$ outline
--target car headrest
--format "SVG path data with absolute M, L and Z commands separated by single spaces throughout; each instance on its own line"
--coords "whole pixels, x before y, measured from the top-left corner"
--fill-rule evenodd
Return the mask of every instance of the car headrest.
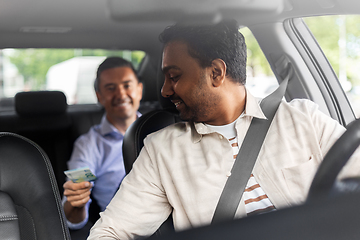
M 15 95 L 15 110 L 19 116 L 29 116 L 50 115 L 60 115 L 65 113 L 67 108 L 67 104 L 66 97 L 64 93 L 60 91 L 34 91 L 30 92 L 20 92 Z
M 157 96 L 156 91 L 157 93 L 157 87 L 154 81 L 156 77 L 157 72 L 156 69 L 157 69 L 156 62 L 151 61 L 151 57 L 147 54 L 142 61 L 137 72 L 139 80 L 143 83 L 143 93 L 142 100 L 143 102 L 150 101 L 157 101 Z

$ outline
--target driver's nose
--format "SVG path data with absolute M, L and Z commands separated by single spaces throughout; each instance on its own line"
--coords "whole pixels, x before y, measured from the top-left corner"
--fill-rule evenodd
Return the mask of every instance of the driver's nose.
M 161 95 L 166 98 L 167 98 L 173 95 L 174 93 L 172 85 L 170 80 L 165 78 L 165 80 L 161 90 Z

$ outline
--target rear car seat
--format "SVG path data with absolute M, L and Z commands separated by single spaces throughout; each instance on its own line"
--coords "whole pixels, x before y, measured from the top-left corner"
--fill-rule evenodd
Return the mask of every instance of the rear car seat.
M 143 114 L 157 109 L 161 109 L 161 106 L 158 100 L 157 91 L 158 86 L 156 82 L 157 74 L 157 67 L 156 63 L 157 61 L 152 59 L 151 55 L 146 55 L 143 59 L 139 67 L 137 74 L 139 79 L 143 84 L 143 94 L 142 99 L 140 103 L 139 111 Z
M 74 141 L 82 134 L 87 132 L 92 125 L 99 124 L 104 113 L 104 109 L 100 106 L 93 104 L 78 106 L 67 106 L 65 94 L 59 91 L 35 91 L 33 92 L 20 92 L 15 96 L 14 105 L 15 111 L 10 111 L 2 112 L 0 116 L 0 131 L 17 133 L 28 138 L 38 144 L 45 152 L 48 156 L 53 167 L 59 189 L 61 196 L 63 193 L 63 188 L 62 186 L 65 181 L 65 176 L 63 171 L 67 170 L 67 162 L 70 158 L 72 151 Z
M 65 178 L 63 171 L 67 170 L 67 162 L 70 158 L 75 140 L 82 134 L 86 133 L 93 125 L 100 123 L 101 119 L 105 112 L 102 106 L 95 104 L 67 105 L 66 97 L 63 92 L 57 91 L 33 91 L 16 93 L 15 98 L 7 100 L 6 111 L 0 111 L 0 131 L 16 133 L 30 139 L 39 145 L 46 153 L 50 160 L 54 170 L 59 189 L 61 196 L 63 193 L 63 185 Z M 140 104 L 139 111 L 144 114 L 155 109 L 159 109 L 160 105 L 158 101 L 156 89 L 157 85 L 155 80 L 156 76 L 156 62 L 148 54 L 143 60 L 139 68 L 138 75 L 139 79 L 143 82 L 144 86 L 143 98 Z
M 15 122 L 16 126 L 14 132 L 28 138 L 38 144 L 47 154 L 53 167 L 55 175 L 59 188 L 61 195 L 62 193 L 62 186 L 65 180 L 65 177 L 63 171 L 67 168 L 66 163 L 71 153 L 72 144 L 69 140 L 71 131 L 71 120 L 66 111 L 67 109 L 67 104 L 65 94 L 59 91 L 39 91 L 35 92 L 21 92 L 15 95 L 15 108 L 17 115 Z

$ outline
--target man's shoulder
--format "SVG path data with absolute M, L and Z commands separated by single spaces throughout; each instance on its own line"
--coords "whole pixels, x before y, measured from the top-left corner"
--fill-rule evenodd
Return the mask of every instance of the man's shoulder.
M 289 105 L 297 107 L 305 107 L 312 106 L 316 106 L 318 105 L 314 102 L 308 99 L 304 99 L 296 98 L 287 103 L 289 104 Z
M 318 104 L 317 104 L 312 101 L 308 99 L 294 99 L 289 102 L 283 101 L 282 102 L 280 105 L 280 107 L 287 110 L 287 111 L 294 112 L 314 112 L 318 110 L 319 108 Z
M 189 132 L 190 132 L 190 124 L 192 123 L 186 122 L 179 122 L 170 125 L 159 130 L 148 135 L 145 140 L 150 141 L 162 141 L 167 139 L 169 140 L 171 139 L 180 137 L 184 135 Z
M 93 125 L 86 133 L 82 133 L 76 140 L 76 142 L 88 142 L 96 139 L 96 137 L 100 136 L 99 130 L 100 126 L 100 124 L 96 124 L 98 125 Z
M 277 113 L 276 118 L 285 120 L 289 122 L 305 124 L 306 121 L 309 124 L 322 124 L 323 126 L 329 124 L 332 126 L 335 124 L 340 125 L 337 121 L 332 118 L 325 112 L 320 109 L 319 105 L 310 100 L 306 99 L 295 99 L 289 102 L 283 101 L 279 108 Z

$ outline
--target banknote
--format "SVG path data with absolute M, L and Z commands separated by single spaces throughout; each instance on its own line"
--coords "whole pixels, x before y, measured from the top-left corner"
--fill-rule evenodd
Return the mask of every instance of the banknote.
M 76 183 L 82 182 L 85 181 L 92 181 L 96 180 L 96 176 L 93 174 L 89 168 L 90 167 L 82 167 L 84 168 L 79 168 L 71 170 L 64 171 L 65 175 L 71 180 Z

